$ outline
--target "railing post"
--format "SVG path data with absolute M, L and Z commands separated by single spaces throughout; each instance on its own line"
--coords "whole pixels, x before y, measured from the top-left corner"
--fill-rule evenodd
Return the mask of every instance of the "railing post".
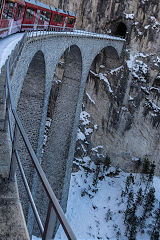
M 15 154 L 17 142 L 18 128 L 16 123 L 15 122 L 15 127 L 13 139 L 12 144 L 12 154 L 11 158 L 10 173 L 9 178 L 12 182 L 13 181 L 15 180 L 16 166 L 16 154 Z
M 9 118 L 9 111 L 8 113 L 10 106 L 10 98 L 8 94 L 6 101 L 6 108 L 5 117 L 4 126 L 4 130 L 7 130 Z
M 42 240 L 45 240 L 52 239 L 53 236 L 54 224 L 52 220 L 52 229 L 50 228 L 51 222 L 51 211 L 53 211 L 52 204 L 50 200 L 49 199 L 48 209 L 46 219 L 44 230 L 43 237 L 42 235 Z

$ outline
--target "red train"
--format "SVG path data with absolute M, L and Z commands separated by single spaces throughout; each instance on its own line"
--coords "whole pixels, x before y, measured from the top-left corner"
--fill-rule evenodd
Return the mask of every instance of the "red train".
M 0 37 L 4 37 L 13 33 L 24 30 L 50 29 L 65 30 L 69 30 L 71 31 L 74 27 L 76 19 L 75 15 L 67 11 L 67 12 L 47 5 L 43 3 L 39 2 L 35 0 L 0 0 Z

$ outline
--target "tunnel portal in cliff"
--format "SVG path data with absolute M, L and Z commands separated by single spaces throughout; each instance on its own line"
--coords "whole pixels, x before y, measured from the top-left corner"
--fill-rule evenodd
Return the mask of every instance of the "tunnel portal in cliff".
M 117 36 L 125 38 L 127 30 L 127 29 L 126 25 L 122 22 L 120 22 L 116 25 L 116 29 L 115 27 L 113 34 L 114 33 L 115 36 Z

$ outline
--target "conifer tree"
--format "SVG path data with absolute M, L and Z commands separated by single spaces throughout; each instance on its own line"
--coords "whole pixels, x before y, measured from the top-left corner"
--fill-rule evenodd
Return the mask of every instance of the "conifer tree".
M 153 180 L 155 168 L 155 164 L 153 163 L 149 165 L 149 172 L 146 186 L 144 193 L 146 193 L 148 188 L 149 188 L 149 187 Z
M 125 235 L 129 237 L 128 238 L 131 240 L 134 240 L 136 237 L 137 229 L 136 231 L 137 227 L 137 222 L 138 224 L 136 213 L 135 215 L 136 210 L 136 206 L 137 205 L 133 204 L 132 207 L 127 209 L 126 213 L 127 213 L 125 217 L 126 230 Z
M 160 224 L 160 204 L 159 202 L 159 207 L 155 212 L 155 218 L 154 216 L 155 220 L 154 226 L 151 236 L 151 240 L 158 240 L 159 238 Z
M 145 199 L 144 207 L 143 216 L 142 216 L 140 224 L 141 228 L 141 230 L 144 226 L 146 218 L 151 212 L 153 210 L 155 201 L 155 190 L 153 186 L 152 188 L 150 188 L 149 192 L 146 194 Z
M 134 184 L 135 183 L 134 180 L 134 175 L 133 177 L 132 173 L 128 176 L 127 176 L 125 188 L 125 196 L 129 191 L 129 190 L 131 183 Z
M 143 200 L 142 188 L 140 187 L 137 193 L 136 204 L 137 205 L 141 205 Z

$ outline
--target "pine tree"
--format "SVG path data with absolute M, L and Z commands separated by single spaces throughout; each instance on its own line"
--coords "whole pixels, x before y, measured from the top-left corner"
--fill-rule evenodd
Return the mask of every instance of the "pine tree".
M 147 191 L 147 190 L 152 182 L 153 180 L 155 168 L 155 164 L 153 163 L 149 165 L 149 171 L 148 178 L 146 186 L 144 193 L 144 195 Z
M 142 173 L 147 174 L 149 173 L 149 169 L 150 163 L 148 159 L 149 158 L 144 158 L 143 164 L 142 167 Z
M 140 187 L 137 193 L 136 204 L 137 205 L 141 206 L 140 205 L 142 204 L 143 196 L 142 192 L 142 188 Z
M 128 195 L 127 206 L 125 213 L 125 216 L 124 223 L 128 222 L 128 218 L 129 220 L 131 213 L 132 215 L 132 209 L 134 202 L 133 190 L 131 189 Z
M 154 219 L 155 217 L 155 222 L 153 230 L 151 236 L 151 240 L 158 240 L 159 238 L 159 232 L 156 230 L 159 229 L 160 231 L 160 204 L 159 202 L 159 208 L 155 211 L 155 215 Z
M 125 217 L 126 219 L 125 218 L 126 230 L 125 235 L 128 236 L 128 239 L 133 240 L 137 239 L 136 238 L 137 228 L 137 222 L 138 224 L 136 213 L 135 215 L 136 211 L 136 205 L 134 204 L 133 203 L 132 207 L 127 209 L 126 212 L 127 213 Z
M 133 177 L 132 173 L 128 176 L 127 176 L 125 188 L 125 195 L 129 192 L 129 188 L 132 182 L 133 185 L 135 183 L 134 180 L 134 175 Z
M 145 174 L 148 174 L 149 172 L 150 167 L 150 163 L 147 157 L 145 158 L 144 158 L 142 166 L 142 179 L 144 182 L 145 178 Z
M 155 197 L 155 190 L 153 186 L 152 189 L 151 187 L 149 191 L 146 195 L 145 198 L 144 209 L 143 216 L 142 216 L 140 224 L 141 228 L 141 230 L 144 226 L 146 218 L 148 215 L 149 214 L 150 214 L 154 207 Z
M 127 208 L 132 208 L 134 201 L 134 197 L 133 190 L 131 189 L 128 195 Z
M 155 163 L 152 163 L 150 167 L 149 175 L 148 180 L 150 182 L 154 181 L 153 180 L 155 168 Z
M 159 240 L 159 238 L 160 236 L 158 231 L 157 231 L 153 232 L 153 234 L 151 236 L 150 240 Z

